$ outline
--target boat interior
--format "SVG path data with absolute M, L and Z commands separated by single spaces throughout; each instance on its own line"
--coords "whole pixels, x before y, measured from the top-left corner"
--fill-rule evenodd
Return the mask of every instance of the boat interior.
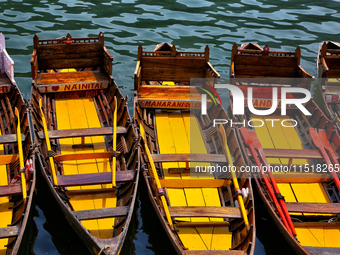
M 48 166 L 50 181 L 58 191 L 59 196 L 68 208 L 90 234 L 100 239 L 109 239 L 117 236 L 123 231 L 136 187 L 135 183 L 139 166 L 136 146 L 137 136 L 131 124 L 126 99 L 122 96 L 112 78 L 112 56 L 106 51 L 102 32 L 97 38 L 72 38 L 68 34 L 66 38 L 53 40 L 41 40 L 37 37 L 34 38 L 34 50 L 31 62 L 34 82 L 31 101 L 33 106 L 33 115 L 36 131 L 36 135 L 42 142 L 43 154 L 45 158 L 53 156 L 57 177 L 53 177 L 53 170 Z M 52 146 L 51 151 L 46 147 L 45 136 L 43 129 L 42 115 L 44 116 Z M 40 110 L 40 101 L 42 105 L 42 114 Z M 118 127 L 113 127 L 116 122 Z
M 19 174 L 19 156 L 17 135 L 17 118 L 15 115 L 15 106 L 20 114 L 20 125 L 22 136 L 23 156 L 25 161 L 30 155 L 29 153 L 31 142 L 28 126 L 28 121 L 26 109 L 19 91 L 15 83 L 13 75 L 14 75 L 13 69 L 14 63 L 5 50 L 4 37 L 0 32 L 0 123 L 0 219 L 0 254 L 4 255 L 12 251 L 20 231 L 20 226 L 23 221 L 27 202 L 22 195 L 21 181 L 14 184 L 10 182 Z M 27 179 L 27 190 L 28 192 L 32 183 Z
M 135 116 L 146 132 L 148 144 L 156 166 L 162 187 L 165 187 L 167 201 L 181 247 L 189 251 L 194 250 L 222 250 L 237 249 L 246 251 L 251 249 L 249 242 L 252 238 L 253 227 L 249 232 L 245 229 L 239 209 L 235 207 L 232 191 L 234 187 L 230 180 L 231 175 L 226 175 L 220 180 L 218 176 L 205 171 L 199 172 L 195 170 L 197 167 L 206 169 L 212 166 L 210 162 L 214 162 L 214 156 L 220 156 L 218 163 L 223 164 L 227 163 L 223 150 L 223 144 L 216 128 L 212 127 L 212 120 L 194 113 L 192 102 L 200 100 L 200 94 L 195 90 L 196 95 L 190 94 L 190 77 L 201 78 L 218 78 L 219 76 L 210 65 L 207 59 L 208 55 L 208 49 L 201 53 L 186 53 L 178 52 L 174 46 L 165 44 L 157 46 L 155 52 L 146 52 L 139 48 L 139 57 L 135 73 L 135 86 L 136 90 L 135 109 Z M 249 189 L 250 185 L 249 179 L 243 179 L 239 186 L 247 188 L 250 194 L 245 198 L 245 202 L 251 222 L 253 222 L 252 193 Z M 226 210 L 225 215 L 230 215 L 230 218 L 217 218 L 203 207 L 215 207 Z M 178 217 L 189 214 L 185 213 L 175 213 L 174 209 L 188 211 L 193 207 L 200 208 L 200 213 L 191 217 Z M 241 164 L 242 158 L 233 131 L 227 138 L 233 141 L 235 147 L 233 151 Z M 147 184 L 152 196 L 156 198 L 157 194 L 154 182 L 147 178 Z M 220 108 L 215 109 L 217 115 L 227 118 L 226 112 Z M 202 154 L 213 154 L 209 160 L 204 160 L 203 157 L 197 158 Z M 159 206 L 159 200 L 155 199 L 154 204 L 155 209 Z M 231 215 L 229 209 L 236 209 L 237 214 Z M 176 158 L 176 154 L 180 154 L 184 159 Z M 150 169 L 148 176 L 152 175 Z M 172 242 L 178 243 L 178 239 Z
M 27 201 L 23 200 L 21 184 L 21 180 L 15 183 L 10 183 L 19 173 L 19 158 L 16 131 L 17 125 L 17 119 L 14 115 L 14 106 L 10 103 L 15 102 L 19 102 L 15 107 L 21 110 L 21 130 L 23 139 L 24 163 L 29 156 L 30 144 L 31 140 L 29 136 L 28 125 L 28 120 L 25 106 L 23 106 L 23 101 L 16 87 L 14 85 L 9 93 L 0 93 L 0 102 L 2 107 L 0 107 L 0 192 L 0 218 L 1 216 L 0 229 L 4 232 L 0 232 L 0 254 L 6 254 L 7 249 L 13 249 L 16 238 L 20 233 L 20 229 L 18 228 L 23 220 L 24 216 L 23 214 L 26 208 Z M 29 191 L 32 184 L 28 178 L 26 184 L 27 191 Z M 9 236 L 9 231 L 13 231 Z
M 269 116 L 254 116 L 248 111 L 246 114 L 246 121 L 253 120 L 252 124 L 254 128 L 248 127 L 248 129 L 255 132 L 262 146 L 269 165 L 278 167 L 272 171 L 281 194 L 284 198 L 295 229 L 297 234 L 297 239 L 302 246 L 307 247 L 340 247 L 340 223 L 336 214 L 331 213 L 333 207 L 324 206 L 321 204 L 329 204 L 340 203 L 339 197 L 339 193 L 333 179 L 323 171 L 317 170 L 317 167 L 324 169 L 324 161 L 320 154 L 315 154 L 318 150 L 313 141 L 308 131 L 309 128 L 317 126 L 321 116 L 314 110 L 315 106 L 308 109 L 314 114 L 311 116 L 306 116 L 296 109 L 289 109 L 286 116 L 281 116 L 278 111 Z M 257 179 L 261 185 L 263 190 L 267 193 L 266 188 L 262 179 Z M 319 210 L 308 207 L 313 204 L 326 210 Z M 285 171 L 278 170 L 280 166 L 287 166 Z M 269 194 L 266 194 L 268 200 L 270 200 Z M 282 154 L 282 158 L 277 156 Z
M 340 110 L 339 96 L 340 92 L 340 67 L 339 63 L 340 47 L 339 43 L 329 41 L 323 43 L 319 50 L 320 50 L 318 57 L 318 65 L 319 85 L 323 94 L 324 100 L 326 104 L 326 110 L 329 110 L 333 118 L 337 120 L 339 128 L 340 118 L 339 114 Z

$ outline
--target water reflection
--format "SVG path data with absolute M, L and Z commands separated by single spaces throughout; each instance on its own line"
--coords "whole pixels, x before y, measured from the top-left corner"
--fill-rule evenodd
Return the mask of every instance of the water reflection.
M 86 1 L 76 0 L 10 1 L 0 0 L 0 31 L 4 33 L 8 51 L 15 61 L 16 80 L 25 98 L 29 98 L 31 82 L 30 60 L 33 49 L 33 37 L 36 33 L 41 39 L 56 38 L 70 33 L 74 37 L 97 36 L 101 30 L 105 35 L 105 45 L 114 58 L 113 75 L 123 94 L 133 98 L 133 75 L 136 63 L 138 45 L 142 44 L 147 50 L 152 50 L 156 44 L 163 42 L 173 43 L 181 50 L 194 51 L 203 50 L 208 43 L 210 50 L 210 61 L 223 78 L 228 78 L 229 74 L 230 54 L 232 46 L 235 42 L 239 45 L 250 41 L 258 43 L 262 46 L 268 44 L 271 49 L 284 50 L 293 50 L 300 45 L 302 56 L 301 65 L 310 73 L 316 76 L 316 60 L 318 44 L 325 40 L 340 41 L 339 5 L 338 1 L 311 1 L 297 0 L 293 2 L 282 0 L 277 1 L 271 0 L 264 1 L 256 0 L 236 0 L 232 2 L 217 0 L 174 0 L 159 2 L 148 0 L 90 0 Z M 58 210 L 51 195 L 45 194 L 47 187 L 38 186 L 37 213 L 34 217 L 39 232 L 33 250 L 37 254 L 85 254 L 78 251 L 84 244 L 75 240 L 75 235 Z M 140 195 L 129 234 L 123 254 L 146 254 L 170 252 L 171 247 L 152 208 L 142 184 Z M 268 254 L 275 251 L 269 248 L 272 242 L 267 240 L 266 229 L 261 227 L 265 222 L 257 218 L 259 238 Z M 321 97 L 315 85 L 311 90 L 317 102 L 321 103 Z M 278 234 L 277 243 L 278 247 L 287 246 L 282 239 Z M 262 254 L 262 249 L 257 248 L 257 253 Z M 256 200 L 257 207 L 261 207 Z

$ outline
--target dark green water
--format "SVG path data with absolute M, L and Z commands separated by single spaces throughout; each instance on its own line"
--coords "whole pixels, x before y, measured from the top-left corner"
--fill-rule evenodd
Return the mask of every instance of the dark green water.
M 7 50 L 14 60 L 16 80 L 24 96 L 28 99 L 31 85 L 30 60 L 33 48 L 32 44 L 34 33 L 43 39 L 62 37 L 69 33 L 74 37 L 96 36 L 100 31 L 104 33 L 106 46 L 114 58 L 113 75 L 123 94 L 133 98 L 133 74 L 135 67 L 138 44 L 142 44 L 147 50 L 152 50 L 159 42 L 168 42 L 176 45 L 180 50 L 195 51 L 202 51 L 207 44 L 210 48 L 210 61 L 223 78 L 228 78 L 231 48 L 234 43 L 256 42 L 263 46 L 267 43 L 271 49 L 294 51 L 297 46 L 301 46 L 302 54 L 301 65 L 310 73 L 316 76 L 316 56 L 319 43 L 325 40 L 340 41 L 340 6 L 339 1 L 325 1 L 241 0 L 232 1 L 182 0 L 161 2 L 136 0 L 110 1 L 44 0 L 40 1 L 0 0 L 0 30 L 6 37 Z M 88 254 L 82 243 L 76 236 L 54 203 L 51 195 L 40 177 L 33 215 L 24 243 L 27 250 L 22 254 Z M 172 248 L 161 227 L 144 190 L 145 187 L 142 183 L 134 215 L 122 254 L 173 254 Z M 293 254 L 264 209 L 260 200 L 256 195 L 257 233 L 256 254 Z M 318 102 L 320 97 L 315 86 L 312 93 Z

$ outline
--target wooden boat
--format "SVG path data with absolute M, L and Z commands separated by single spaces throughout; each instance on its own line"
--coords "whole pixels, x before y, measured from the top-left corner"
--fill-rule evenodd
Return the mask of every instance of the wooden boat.
M 0 33 L 0 254 L 17 254 L 19 250 L 29 216 L 32 201 L 35 187 L 35 157 L 32 150 L 33 143 L 31 129 L 27 107 L 14 80 L 14 63 L 6 51 L 5 46 L 5 39 L 2 33 Z M 17 133 L 21 134 L 18 141 Z M 25 167 L 27 160 L 30 163 Z M 19 120 L 20 123 L 19 128 L 17 125 Z M 18 112 L 19 119 L 16 114 Z
M 254 43 L 247 43 L 238 48 L 237 44 L 234 44 L 232 49 L 230 71 L 230 82 L 236 85 L 236 79 L 239 84 L 249 84 L 250 79 L 253 83 L 255 79 L 266 79 L 263 83 L 269 83 L 275 86 L 279 86 L 286 85 L 283 83 L 293 84 L 293 86 L 297 86 L 305 88 L 309 90 L 311 85 L 309 78 L 313 77 L 300 66 L 301 51 L 299 47 L 296 48 L 295 52 L 279 51 L 271 51 L 267 45 L 263 49 L 258 45 Z M 262 81 L 259 80 L 254 82 L 261 85 Z
M 132 215 L 136 196 L 139 172 L 138 138 L 132 125 L 127 106 L 127 102 L 120 92 L 112 76 L 112 57 L 104 47 L 104 37 L 101 32 L 98 37 L 88 38 L 72 38 L 69 34 L 64 38 L 45 40 L 34 37 L 34 49 L 31 61 L 33 82 L 31 101 L 37 138 L 41 144 L 41 151 L 38 157 L 42 172 L 56 200 L 68 221 L 93 254 L 118 254 L 123 244 Z
M 228 160 L 230 166 L 234 163 L 237 168 L 244 164 L 234 130 L 229 128 L 221 130 L 213 126 L 212 121 L 217 118 L 228 119 L 226 112 L 220 103 L 210 105 L 206 116 L 200 115 L 200 95 L 197 88 L 190 86 L 190 78 L 210 78 L 208 84 L 204 89 L 214 91 L 211 85 L 215 84 L 219 75 L 209 63 L 209 50 L 207 46 L 204 52 L 182 52 L 177 50 L 175 46 L 167 44 L 161 44 L 153 51 L 145 51 L 139 45 L 137 65 L 135 71 L 135 92 L 134 115 L 143 137 L 141 162 L 144 167 L 143 176 L 147 185 L 149 197 L 158 216 L 170 240 L 178 254 L 253 254 L 255 245 L 255 229 L 253 195 L 250 179 L 245 175 L 240 175 L 239 182 L 231 183 L 232 177 L 231 173 L 220 176 L 208 173 L 198 172 L 197 167 L 228 166 L 226 155 L 226 140 L 235 161 Z M 241 190 L 246 194 L 243 200 L 239 193 L 234 193 Z M 246 210 L 241 209 L 244 204 Z M 236 207 L 237 202 L 240 208 Z
M 250 120 L 253 126 L 241 127 L 237 137 L 242 145 L 242 151 L 245 156 L 248 166 L 257 166 L 261 165 L 273 168 L 272 175 L 266 173 L 262 174 L 258 167 L 254 174 L 258 191 L 268 211 L 282 234 L 295 251 L 299 254 L 340 254 L 340 223 L 337 215 L 340 209 L 339 190 L 339 177 L 335 172 L 331 172 L 327 166 L 333 165 L 335 170 L 340 150 L 340 139 L 339 134 L 332 122 L 325 116 L 312 99 L 305 104 L 305 108 L 310 112 L 311 116 L 305 116 L 298 108 L 287 108 L 287 116 L 281 116 L 278 108 L 271 116 L 256 116 L 251 114 L 248 107 L 244 116 L 236 118 L 239 123 L 244 119 L 246 123 Z M 288 62 L 287 58 L 291 58 L 295 53 L 276 52 L 272 56 L 270 51 L 266 58 L 261 59 L 261 52 L 257 51 L 253 54 L 246 49 L 242 50 L 238 49 L 234 58 L 235 72 L 238 64 L 242 62 L 243 50 L 247 61 L 254 57 L 254 63 L 271 63 L 271 67 L 281 68 L 276 62 L 284 63 Z M 253 95 L 253 105 L 261 106 L 261 110 L 271 108 L 272 92 L 272 84 L 266 84 L 263 78 L 261 84 L 252 83 Z M 299 82 L 308 88 L 312 78 L 311 74 L 306 76 L 306 82 Z M 271 76 L 274 76 L 274 68 L 271 68 Z M 245 87 L 239 86 L 245 94 Z M 287 97 L 293 98 L 292 94 L 287 94 Z M 278 77 L 284 72 L 279 70 Z M 279 121 L 271 122 L 271 118 Z M 259 70 L 265 70 L 262 65 Z
M 319 45 L 318 55 L 317 60 L 317 65 L 319 82 L 319 86 L 323 97 L 324 105 L 325 112 L 328 118 L 335 121 L 337 127 L 340 128 L 340 80 L 339 82 L 340 74 L 340 44 L 336 42 L 329 41 L 325 41 Z

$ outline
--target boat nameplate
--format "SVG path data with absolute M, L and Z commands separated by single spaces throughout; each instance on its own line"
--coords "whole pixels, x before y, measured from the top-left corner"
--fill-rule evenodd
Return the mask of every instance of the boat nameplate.
M 59 92 L 74 91 L 93 90 L 102 89 L 106 89 L 108 86 L 109 81 L 103 81 L 101 82 L 92 82 L 81 83 L 83 82 L 78 83 L 58 84 L 38 85 L 39 92 L 42 93 L 54 93 Z

